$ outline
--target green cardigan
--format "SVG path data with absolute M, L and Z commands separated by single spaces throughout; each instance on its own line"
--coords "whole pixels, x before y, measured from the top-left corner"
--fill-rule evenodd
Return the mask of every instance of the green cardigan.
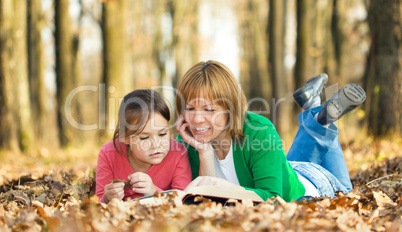
M 243 131 L 245 137 L 241 145 L 233 143 L 233 156 L 235 169 L 240 185 L 247 189 L 255 192 L 264 200 L 278 195 L 288 202 L 302 197 L 305 193 L 305 189 L 303 185 L 299 180 L 295 172 L 287 160 L 283 150 L 281 140 L 274 126 L 271 121 L 264 117 L 250 112 L 246 115 Z M 191 146 L 183 142 L 182 136 L 178 135 L 176 140 L 182 143 L 186 146 L 191 167 L 193 179 L 198 178 L 200 164 L 198 151 Z

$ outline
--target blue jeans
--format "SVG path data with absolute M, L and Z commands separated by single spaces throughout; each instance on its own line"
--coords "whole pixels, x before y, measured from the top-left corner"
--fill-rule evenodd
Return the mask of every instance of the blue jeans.
M 322 106 L 319 106 L 303 112 L 298 115 L 299 129 L 291 147 L 287 155 L 287 159 L 298 174 L 303 176 L 315 185 L 321 195 L 334 196 L 336 191 L 349 192 L 352 188 L 351 182 L 338 137 L 338 129 L 333 123 L 327 128 L 318 123 L 314 118 L 314 115 L 319 112 Z

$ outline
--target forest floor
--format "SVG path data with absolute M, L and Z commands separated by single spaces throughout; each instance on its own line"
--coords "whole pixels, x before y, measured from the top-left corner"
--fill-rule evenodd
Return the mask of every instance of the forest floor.
M 334 198 L 316 198 L 299 202 L 285 203 L 281 198 L 273 198 L 259 205 L 254 205 L 250 202 L 237 203 L 231 206 L 223 206 L 207 200 L 198 205 L 183 205 L 173 200 L 173 194 L 162 197 L 162 205 L 150 207 L 142 205 L 136 201 L 127 202 L 113 201 L 108 204 L 99 203 L 97 197 L 94 196 L 96 159 L 99 148 L 89 146 L 52 152 L 44 149 L 39 152 L 19 154 L 4 152 L 0 152 L 0 231 L 161 231 L 286 231 L 388 231 L 400 231 L 402 220 L 402 138 L 396 138 L 391 140 L 379 140 L 367 139 L 342 144 L 346 161 L 354 187 L 353 191 L 345 195 L 340 193 Z

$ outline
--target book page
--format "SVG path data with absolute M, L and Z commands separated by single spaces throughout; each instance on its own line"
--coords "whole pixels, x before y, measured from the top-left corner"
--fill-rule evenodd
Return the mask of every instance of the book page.
M 262 198 L 259 195 L 252 191 L 246 190 L 233 190 L 218 186 L 198 186 L 188 189 L 187 192 L 177 190 L 170 190 L 159 193 L 160 194 L 165 194 L 173 192 L 176 192 L 178 196 L 173 202 L 177 205 L 182 201 L 186 201 L 185 200 L 191 197 L 198 196 L 202 196 L 213 200 L 222 199 L 249 200 L 256 202 L 264 202 Z M 138 199 L 141 204 L 149 206 L 153 206 L 160 205 L 168 203 L 167 199 L 163 197 L 155 197 L 155 195 L 148 195 Z M 186 204 L 190 203 L 191 204 L 193 203 L 191 199 L 190 201 L 184 203 Z M 217 201 L 221 202 L 220 200 Z
M 249 199 L 255 202 L 264 202 L 264 201 L 259 195 L 252 191 L 246 190 L 233 190 L 218 186 L 197 186 L 191 188 L 187 190 L 187 194 L 185 195 L 199 195 L 206 196 L 223 198 L 227 198 L 239 200 L 244 200 Z
M 149 195 L 139 198 L 138 199 L 139 203 L 143 205 L 150 206 L 156 206 L 168 203 L 168 199 L 163 196 L 166 195 L 166 194 L 176 192 L 177 196 L 177 198 L 173 200 L 176 205 L 180 205 L 182 202 L 183 197 L 187 194 L 183 191 L 179 190 L 166 190 L 168 191 L 164 191 L 157 194 Z M 158 195 L 162 197 L 158 197 L 155 195 Z

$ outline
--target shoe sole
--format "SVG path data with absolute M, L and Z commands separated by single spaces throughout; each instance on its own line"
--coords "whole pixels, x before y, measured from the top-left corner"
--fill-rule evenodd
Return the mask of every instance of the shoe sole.
M 335 121 L 340 118 L 345 114 L 351 111 L 364 102 L 366 98 L 365 91 L 361 87 L 356 84 L 348 84 L 338 91 L 325 105 L 327 112 L 326 117 L 319 117 L 318 120 L 322 125 L 327 124 Z

